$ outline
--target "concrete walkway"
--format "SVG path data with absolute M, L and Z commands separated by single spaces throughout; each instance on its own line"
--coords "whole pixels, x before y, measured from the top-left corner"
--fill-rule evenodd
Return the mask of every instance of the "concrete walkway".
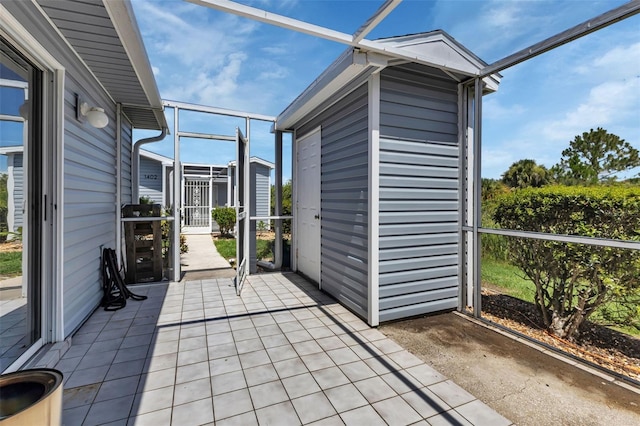
M 177 283 L 136 286 L 134 292 L 147 294 L 148 299 L 141 302 L 129 301 L 124 309 L 114 312 L 96 311 L 73 338 L 71 347 L 56 366 L 65 376 L 63 421 L 65 425 L 235 425 L 291 425 L 312 424 L 335 425 L 477 425 L 508 426 L 511 422 L 377 330 L 373 329 L 330 297 L 296 274 L 273 273 L 248 277 L 241 297 L 236 296 L 232 279 L 197 280 Z
M 181 267 L 183 274 L 182 280 L 195 280 L 219 278 L 230 278 L 235 276 L 235 270 L 230 266 L 229 262 L 220 255 L 216 249 L 210 234 L 189 234 L 185 235 L 188 248 L 188 252 L 181 255 Z

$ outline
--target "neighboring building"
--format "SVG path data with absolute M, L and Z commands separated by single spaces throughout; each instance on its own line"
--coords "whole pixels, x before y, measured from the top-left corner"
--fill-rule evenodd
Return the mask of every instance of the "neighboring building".
M 371 324 L 458 307 L 459 283 L 462 268 L 459 255 L 461 178 L 464 172 L 459 167 L 465 132 L 463 116 L 469 108 L 467 94 L 460 83 L 473 78 L 486 64 L 441 30 L 427 33 L 384 39 L 379 42 L 436 65 L 428 66 L 349 48 L 304 92 L 276 120 L 276 131 L 294 131 L 294 257 L 294 267 Z M 494 75 L 484 78 L 486 94 L 497 90 L 500 76 Z
M 6 156 L 7 166 L 7 203 L 6 222 L 8 234 L 7 240 L 12 240 L 17 233 L 19 233 L 23 225 L 24 209 L 24 198 L 23 191 L 24 185 L 23 146 L 12 146 L 10 147 L 0 147 L 0 155 Z
M 1 140 L 13 189 L 12 227 L 22 226 L 23 260 L 22 281 L 26 297 L 15 301 L 15 310 L 6 311 L 9 305 L 3 304 L 1 323 L 2 355 L 0 371 L 10 371 L 22 367 L 33 354 L 48 343 L 66 341 L 99 305 L 102 297 L 101 270 L 101 247 L 121 247 L 120 204 L 131 203 L 131 156 L 133 128 L 160 130 L 166 127 L 162 104 L 130 3 L 126 1 L 64 1 L 27 0 L 0 2 L 0 70 L 2 106 Z M 23 130 L 24 138 L 11 138 L 23 145 L 16 151 L 9 153 L 7 129 L 12 126 Z M 51 366 L 58 351 L 53 350 L 47 361 Z M 13 346 L 6 345 L 17 332 L 18 338 Z M 19 96 L 12 93 L 16 87 L 23 91 Z M 103 108 L 103 113 L 90 107 Z
M 220 206 L 233 206 L 235 191 L 234 175 L 235 171 L 235 162 L 231 162 L 227 165 L 221 165 L 186 163 L 182 163 L 182 204 L 183 208 L 182 229 L 183 233 L 208 233 L 217 230 L 217 225 L 211 219 L 211 209 Z M 173 159 L 144 150 L 140 150 L 140 181 L 139 193 L 140 197 L 147 197 L 153 202 L 166 207 L 172 205 Z M 271 207 L 270 202 L 271 180 L 270 175 L 275 164 L 256 157 L 251 157 L 251 186 L 256 189 L 251 194 L 252 216 L 269 216 Z M 265 226 L 269 229 L 269 221 L 265 220 Z

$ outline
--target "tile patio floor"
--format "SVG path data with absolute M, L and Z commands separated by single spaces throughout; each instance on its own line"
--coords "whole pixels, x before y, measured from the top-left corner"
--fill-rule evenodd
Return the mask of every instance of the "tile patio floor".
M 71 347 L 56 366 L 65 376 L 63 423 L 67 425 L 201 425 L 295 425 L 300 424 L 345 425 L 511 425 L 509 421 L 376 330 L 371 328 L 331 298 L 294 273 L 249 276 L 241 298 L 236 296 L 231 279 L 212 279 L 132 288 L 133 292 L 149 296 L 144 302 L 129 301 L 124 309 L 114 312 L 96 311 L 74 337 Z

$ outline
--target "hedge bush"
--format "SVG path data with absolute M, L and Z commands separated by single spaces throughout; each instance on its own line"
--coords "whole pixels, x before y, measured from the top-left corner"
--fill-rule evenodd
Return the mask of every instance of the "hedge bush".
M 615 313 L 608 312 L 611 321 L 636 324 L 640 315 L 640 250 L 624 249 L 523 238 L 508 238 L 511 260 L 535 285 L 535 302 L 546 324 L 552 332 L 562 337 L 577 338 L 581 324 L 600 307 L 606 304 L 621 306 Z M 640 188 L 610 186 L 580 187 L 551 186 L 537 189 L 531 188 L 515 191 L 499 199 L 494 214 L 494 221 L 505 229 L 635 241 L 640 241 Z
M 235 226 L 236 220 L 236 213 L 235 208 L 231 207 L 218 207 L 212 210 L 212 217 L 215 222 L 219 225 L 221 235 L 225 236 L 229 236 L 233 230 Z

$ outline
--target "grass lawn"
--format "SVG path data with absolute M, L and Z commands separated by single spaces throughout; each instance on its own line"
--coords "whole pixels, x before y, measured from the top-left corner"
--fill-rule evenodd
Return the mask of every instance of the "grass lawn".
M 235 258 L 236 256 L 236 240 L 233 238 L 229 238 L 225 239 L 218 239 L 213 242 L 215 246 L 220 255 L 226 259 Z M 257 239 L 257 247 L 258 259 L 263 259 L 271 254 L 271 241 Z
M 228 259 L 235 258 L 236 254 L 236 239 L 218 239 L 213 242 L 219 254 L 223 257 L 228 260 Z
M 533 303 L 534 297 L 534 286 L 532 282 L 524 278 L 522 271 L 518 268 L 508 263 L 490 258 L 483 258 L 481 272 L 482 286 L 499 291 L 503 293 L 525 301 Z M 640 330 L 631 326 L 627 327 L 611 326 L 610 328 L 635 336 L 640 336 Z M 588 319 L 596 323 L 606 324 L 601 314 L 598 310 Z
M 15 252 L 0 252 L 0 276 L 11 277 L 18 276 L 22 274 L 22 251 L 17 251 Z
M 482 261 L 481 275 L 482 285 L 494 289 L 499 288 L 500 291 L 516 298 L 530 302 L 534 302 L 534 287 L 532 282 L 523 278 L 523 273 L 516 267 L 505 262 L 488 258 L 483 258 Z

